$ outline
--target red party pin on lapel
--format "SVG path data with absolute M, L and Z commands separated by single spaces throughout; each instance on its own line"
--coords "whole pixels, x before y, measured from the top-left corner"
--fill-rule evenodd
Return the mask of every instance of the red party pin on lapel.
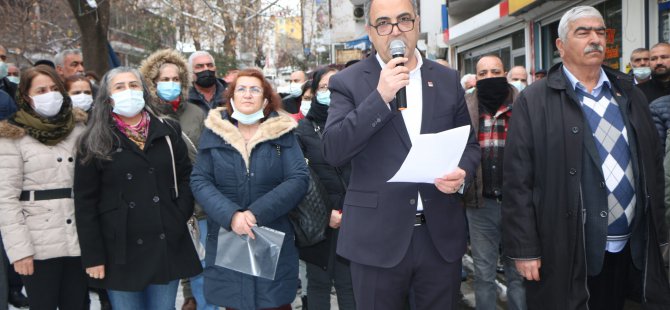
M 433 87 L 433 82 L 432 81 L 428 81 L 427 83 L 428 87 Z

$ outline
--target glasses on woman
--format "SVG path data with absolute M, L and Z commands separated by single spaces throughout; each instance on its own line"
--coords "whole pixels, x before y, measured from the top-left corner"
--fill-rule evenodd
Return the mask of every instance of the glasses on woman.
M 259 96 L 263 94 L 263 92 L 262 88 L 256 86 L 246 87 L 242 86 L 238 86 L 235 90 L 235 94 L 242 95 L 247 94 L 247 90 L 252 96 Z
M 409 16 L 399 18 L 397 23 L 391 23 L 390 20 L 384 20 L 380 21 L 377 25 L 370 24 L 371 27 L 375 28 L 378 35 L 383 36 L 390 35 L 393 31 L 394 26 L 396 26 L 400 32 L 407 32 L 413 30 L 414 26 L 415 19 L 414 19 Z

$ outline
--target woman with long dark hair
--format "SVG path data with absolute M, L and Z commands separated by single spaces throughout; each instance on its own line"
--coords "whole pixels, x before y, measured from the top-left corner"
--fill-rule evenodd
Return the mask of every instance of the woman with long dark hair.
M 82 260 L 92 286 L 107 289 L 113 309 L 174 309 L 179 279 L 196 275 L 202 270 L 186 225 L 193 211 L 193 198 L 188 185 L 191 165 L 178 123 L 158 115 L 148 103 L 151 99 L 139 70 L 120 66 L 109 71 L 102 79 L 88 127 L 79 144 L 74 186 L 77 228 L 81 236 Z
M 306 262 L 307 277 L 308 281 L 307 294 L 309 309 L 314 310 L 330 309 L 330 292 L 334 285 L 336 291 L 339 309 L 344 310 L 351 310 L 355 309 L 349 262 L 336 254 L 337 237 L 342 218 L 342 208 L 350 171 L 350 166 L 334 167 L 328 164 L 323 157 L 321 135 L 326 122 L 330 100 L 330 92 L 328 88 L 329 78 L 338 71 L 333 68 L 325 67 L 317 70 L 314 74 L 310 89 L 313 95 L 310 107 L 305 118 L 301 120 L 296 131 L 302 150 L 310 165 L 329 194 L 331 214 L 326 240 L 309 247 L 300 248 L 300 258 Z

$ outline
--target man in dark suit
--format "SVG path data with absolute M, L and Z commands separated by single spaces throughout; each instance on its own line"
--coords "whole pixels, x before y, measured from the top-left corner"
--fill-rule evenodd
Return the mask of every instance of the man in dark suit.
M 457 72 L 429 60 L 422 59 L 416 47 L 420 24 L 416 2 L 412 0 L 366 1 L 367 31 L 377 53 L 330 78 L 331 104 L 324 134 L 324 156 L 335 167 L 351 161 L 352 173 L 344 203 L 343 218 L 338 243 L 338 254 L 350 260 L 357 309 L 402 309 L 408 295 L 415 309 L 455 309 L 460 285 L 461 259 L 466 247 L 464 210 L 458 194 L 471 182 L 480 159 L 479 147 L 472 131 L 458 169 L 440 172 L 434 184 L 414 183 L 387 183 L 389 179 L 397 172 L 411 148 L 412 140 L 420 134 L 433 133 L 471 124 Z M 392 59 L 389 50 L 389 42 L 401 39 L 407 46 L 405 56 Z M 401 87 L 407 87 L 407 109 L 399 112 L 394 97 Z

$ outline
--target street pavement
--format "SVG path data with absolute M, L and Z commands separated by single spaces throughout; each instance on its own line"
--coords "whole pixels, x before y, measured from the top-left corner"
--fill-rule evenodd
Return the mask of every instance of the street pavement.
M 463 259 L 463 265 L 468 274 L 467 279 L 461 283 L 461 292 L 463 297 L 459 305 L 459 310 L 470 310 L 475 309 L 475 302 L 473 286 L 473 276 L 474 272 L 472 258 L 466 254 Z M 499 297 L 496 310 L 502 310 L 507 309 L 506 304 L 506 288 L 502 274 L 498 274 L 497 279 L 497 285 Z M 94 293 L 90 293 L 91 303 L 90 310 L 100 310 L 100 306 L 98 296 Z M 175 305 L 177 309 L 181 309 L 181 305 L 183 304 L 183 294 L 180 286 L 177 296 Z M 292 304 L 292 308 L 296 310 L 301 310 L 302 306 L 300 298 L 300 293 L 298 290 L 296 298 Z M 333 290 L 331 293 L 331 310 L 339 310 L 335 293 Z M 623 310 L 630 310 L 641 309 L 640 305 L 632 302 L 627 302 Z M 9 310 L 18 310 L 10 305 Z

